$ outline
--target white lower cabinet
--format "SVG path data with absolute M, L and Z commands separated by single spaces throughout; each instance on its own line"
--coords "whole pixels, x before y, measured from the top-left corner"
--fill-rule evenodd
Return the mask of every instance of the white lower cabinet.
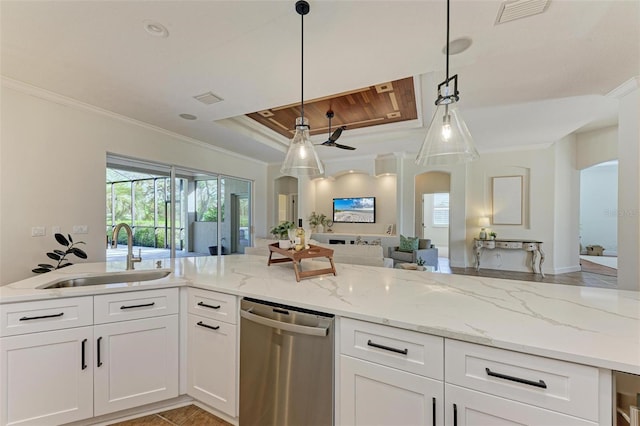
M 412 426 L 417 425 L 442 425 L 444 416 L 443 409 L 443 385 L 441 381 L 431 379 L 411 373 L 343 355 L 340 355 L 340 391 L 341 399 L 338 425 L 359 425 L 363 426 L 376 425 Z
M 238 379 L 238 351 L 237 298 L 231 295 L 193 288 L 189 288 L 188 293 L 187 348 L 187 393 L 199 401 L 232 417 L 237 417 L 238 407 L 237 401 Z
M 178 319 L 176 314 L 158 317 L 96 325 L 94 330 L 95 346 L 95 357 L 94 412 L 95 416 L 122 410 L 178 396 L 179 376 Z
M 178 396 L 179 390 L 179 341 L 178 290 L 174 288 L 123 293 L 2 305 L 0 312 L 0 379 L 0 425 L 34 425 L 39 426 L 58 425 L 81 420 Z M 106 323 L 93 325 L 95 312 L 97 319 Z
M 446 403 L 445 414 L 445 426 L 520 426 L 524 425 L 533 426 L 596 426 L 597 423 L 511 400 L 472 390 L 453 385 L 445 384 L 445 399 Z
M 0 407 L 0 425 L 56 425 L 92 417 L 93 413 L 93 326 L 84 327 L 6 337 L 0 338 L 0 375 L 2 379 L 0 387 L 0 396 L 2 403 Z
M 195 315 L 188 314 L 188 338 L 187 383 L 189 395 L 202 402 L 231 416 L 236 417 L 236 372 L 237 366 L 235 346 L 236 344 L 237 326 Z

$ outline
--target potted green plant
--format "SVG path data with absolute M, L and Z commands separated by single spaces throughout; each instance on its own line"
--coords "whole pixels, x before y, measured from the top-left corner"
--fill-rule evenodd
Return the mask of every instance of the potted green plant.
M 322 214 L 323 213 L 318 214 L 314 211 L 309 217 L 308 220 L 310 225 L 311 225 L 314 232 L 322 233 L 324 231 L 324 227 L 327 223 L 327 219 L 326 215 Z
M 417 266 L 417 270 L 422 271 L 423 271 L 426 269 L 424 265 L 425 263 L 424 259 L 422 257 L 418 257 L 418 258 L 416 261 Z
M 496 232 L 490 232 L 490 238 L 491 240 L 495 240 L 497 236 Z
M 271 229 L 270 233 L 276 237 L 279 241 L 279 247 L 285 249 L 290 248 L 290 242 L 288 234 L 288 231 L 295 228 L 295 224 L 290 221 L 284 221 Z

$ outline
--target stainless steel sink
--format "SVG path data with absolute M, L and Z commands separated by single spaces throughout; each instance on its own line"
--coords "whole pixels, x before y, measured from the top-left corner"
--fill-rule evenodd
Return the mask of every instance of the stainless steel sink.
M 167 277 L 172 271 L 166 270 L 145 270 L 120 272 L 84 277 L 65 279 L 48 284 L 39 288 L 44 289 L 73 287 L 99 285 L 121 283 L 156 280 Z

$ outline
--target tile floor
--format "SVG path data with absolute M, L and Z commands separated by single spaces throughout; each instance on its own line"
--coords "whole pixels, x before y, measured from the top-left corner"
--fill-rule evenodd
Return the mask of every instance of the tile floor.
M 231 426 L 231 424 L 221 419 L 194 405 L 189 405 L 184 407 L 179 408 L 159 413 L 121 422 L 111 424 L 110 426 L 200 426 Z

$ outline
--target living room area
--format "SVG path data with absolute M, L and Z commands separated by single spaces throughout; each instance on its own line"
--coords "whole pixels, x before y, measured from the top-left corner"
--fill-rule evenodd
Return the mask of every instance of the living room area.
M 409 156 L 391 154 L 374 158 L 343 159 L 327 163 L 325 177 L 311 180 L 279 176 L 276 169 L 271 170 L 273 178 L 273 221 L 288 214 L 307 219 L 312 212 L 334 218 L 333 198 L 375 197 L 375 223 L 332 223 L 321 232 L 312 232 L 312 239 L 327 245 L 332 240 L 349 245 L 380 245 L 388 266 L 417 262 L 408 251 L 405 259 L 391 259 L 391 254 L 401 243 L 400 238 L 415 238 L 437 251 L 437 260 L 429 270 L 445 273 L 464 274 L 609 287 L 617 287 L 617 278 L 610 276 L 585 276 L 582 272 L 581 253 L 581 201 L 590 190 L 580 191 L 581 170 L 618 158 L 618 126 L 576 133 L 542 147 L 512 151 L 495 152 L 469 164 L 428 169 L 417 166 Z M 515 220 L 505 222 L 498 218 L 498 181 L 514 177 L 517 183 L 516 193 L 507 193 L 506 201 L 516 205 Z M 494 234 L 497 241 L 525 242 L 518 250 L 496 247 L 484 250 L 476 257 L 475 245 L 482 231 L 488 241 Z M 447 194 L 446 210 L 443 203 L 433 203 L 433 195 Z M 539 242 L 539 251 L 526 250 L 527 242 Z M 291 204 L 278 207 L 277 197 L 295 201 Z M 607 206 L 612 212 L 618 205 Z M 482 224 L 484 218 L 489 221 L 488 225 Z

